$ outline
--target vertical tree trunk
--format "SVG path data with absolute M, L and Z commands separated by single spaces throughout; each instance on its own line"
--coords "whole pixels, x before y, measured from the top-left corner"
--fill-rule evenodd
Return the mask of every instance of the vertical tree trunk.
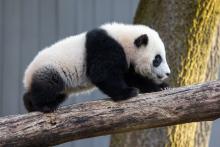
M 220 26 L 217 27 L 219 14 L 220 4 L 219 0 L 186 0 L 182 1 L 178 0 L 141 0 L 138 7 L 135 18 L 134 23 L 138 23 L 148 25 L 152 27 L 158 31 L 165 44 L 167 52 L 167 58 L 172 72 L 170 82 L 173 86 L 180 86 L 203 82 L 207 80 L 217 79 L 217 68 L 219 65 L 219 40 L 220 36 L 219 34 Z M 166 146 L 181 147 L 204 147 L 208 145 L 209 134 L 211 126 L 211 122 L 203 122 L 199 123 L 194 123 L 161 128 L 133 132 L 122 134 L 112 135 L 111 147 L 162 147 Z

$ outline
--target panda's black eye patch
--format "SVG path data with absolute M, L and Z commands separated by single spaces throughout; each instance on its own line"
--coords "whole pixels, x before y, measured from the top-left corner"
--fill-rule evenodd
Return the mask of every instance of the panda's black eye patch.
M 153 61 L 153 66 L 156 67 L 157 67 L 161 64 L 162 60 L 162 59 L 160 55 L 156 55 Z

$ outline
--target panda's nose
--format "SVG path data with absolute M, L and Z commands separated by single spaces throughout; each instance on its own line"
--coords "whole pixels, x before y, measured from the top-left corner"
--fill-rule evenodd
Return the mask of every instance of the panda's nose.
M 166 73 L 167 76 L 171 75 L 169 74 L 171 73 Z

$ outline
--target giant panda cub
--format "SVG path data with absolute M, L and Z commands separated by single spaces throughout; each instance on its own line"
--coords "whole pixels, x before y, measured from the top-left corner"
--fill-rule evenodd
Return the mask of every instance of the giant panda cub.
M 139 92 L 141 93 L 158 91 L 168 86 L 163 81 L 170 75 L 170 69 L 167 63 L 164 44 L 156 31 L 144 25 L 136 25 L 117 23 L 108 23 L 90 31 L 66 38 L 40 51 L 25 71 L 23 83 L 26 91 L 23 98 L 26 109 L 30 112 L 35 111 L 50 112 L 56 109 L 60 103 L 64 101 L 69 94 L 89 90 L 96 87 L 115 101 L 125 100 L 131 97 L 137 96 Z

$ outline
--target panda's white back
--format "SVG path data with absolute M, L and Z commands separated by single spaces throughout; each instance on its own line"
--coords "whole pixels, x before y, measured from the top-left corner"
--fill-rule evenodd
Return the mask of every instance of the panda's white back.
M 30 64 L 26 70 L 25 73 L 23 83 L 24 81 L 24 86 L 27 90 L 31 84 L 32 80 L 32 77 L 35 72 L 39 70 L 43 67 L 51 67 L 58 71 L 61 76 L 66 84 L 67 90 L 71 90 L 71 88 L 78 87 L 80 84 L 81 88 L 85 87 L 88 87 L 90 84 L 89 80 L 86 77 L 85 48 L 85 40 L 86 36 L 85 33 L 83 33 L 78 35 L 69 37 L 62 40 L 56 43 L 51 46 L 44 49 L 38 53 L 38 54 Z

